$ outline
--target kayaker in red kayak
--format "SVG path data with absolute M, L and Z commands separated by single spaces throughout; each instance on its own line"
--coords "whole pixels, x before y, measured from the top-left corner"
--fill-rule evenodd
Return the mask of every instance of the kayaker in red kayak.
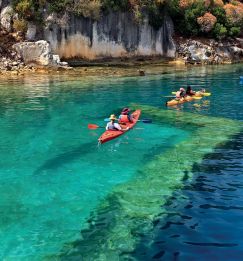
M 122 131 L 127 130 L 130 128 L 128 127 L 124 129 L 117 123 L 115 123 L 115 120 L 117 120 L 114 114 L 112 114 L 111 116 L 110 114 L 109 120 L 110 118 L 110 122 L 108 122 L 106 126 L 106 130 Z
M 119 123 L 130 123 L 128 122 L 132 123 L 133 121 L 132 116 L 130 114 L 130 109 L 128 108 L 124 108 L 122 111 L 120 116 L 119 117 Z

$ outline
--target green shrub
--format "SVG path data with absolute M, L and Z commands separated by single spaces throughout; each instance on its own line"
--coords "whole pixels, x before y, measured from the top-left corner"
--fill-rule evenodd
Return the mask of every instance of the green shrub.
M 100 0 L 76 0 L 74 4 L 69 10 L 70 11 L 77 15 L 81 15 L 85 17 L 89 17 L 94 19 L 97 20 L 100 18 L 101 4 Z
M 127 11 L 129 6 L 129 1 L 127 0 L 101 0 L 101 3 L 104 11 Z
M 241 28 L 239 27 L 231 27 L 229 30 L 228 35 L 229 33 L 229 36 L 235 37 L 239 35 L 240 35 L 241 32 Z
M 179 6 L 179 0 L 167 0 L 166 2 L 166 6 L 169 13 L 172 18 L 178 18 L 178 15 L 180 19 L 182 16 L 182 11 L 180 7 Z
M 221 24 L 226 24 L 227 22 L 226 16 L 226 12 L 225 12 L 224 8 L 220 7 L 216 7 L 212 9 L 211 12 L 217 19 L 217 22 Z
M 27 32 L 28 25 L 27 24 L 26 20 L 22 19 L 17 19 L 13 21 L 13 28 L 16 32 L 20 32 L 19 31 L 24 33 Z
M 148 6 L 148 10 L 149 22 L 150 25 L 157 30 L 161 27 L 164 21 L 164 9 L 162 5 L 160 5 L 152 4 Z
M 32 0 L 14 0 L 13 3 L 13 9 L 18 13 L 18 17 L 25 20 L 30 21 L 34 21 L 38 23 L 42 23 L 43 19 L 43 16 L 40 10 L 40 8 L 44 6 L 46 4 L 46 0 L 38 0 L 40 1 Z
M 55 12 L 58 13 L 63 11 L 73 2 L 70 0 L 50 0 L 48 1 L 49 3 L 49 9 L 51 12 Z
M 213 31 L 214 36 L 218 39 L 221 39 L 226 37 L 227 33 L 227 28 L 222 25 L 223 24 L 217 23 L 216 23 L 214 28 Z
M 185 34 L 194 35 L 198 35 L 200 31 L 200 30 L 199 26 L 197 22 L 197 18 L 203 15 L 206 11 L 206 9 L 203 2 L 197 2 L 193 4 L 185 10 L 184 20 L 184 24 L 185 26 L 183 29 Z
M 21 0 L 19 1 L 15 1 L 14 4 L 14 10 L 18 13 L 21 18 L 23 18 L 30 19 L 33 15 L 34 12 L 33 8 L 33 4 L 32 0 Z

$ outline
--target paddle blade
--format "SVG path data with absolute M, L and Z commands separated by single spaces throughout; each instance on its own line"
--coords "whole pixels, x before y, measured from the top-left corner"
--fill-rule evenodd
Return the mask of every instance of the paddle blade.
M 88 124 L 88 128 L 91 129 L 95 129 L 99 128 L 99 126 L 95 124 Z
M 199 100 L 203 98 L 200 96 L 191 96 L 194 98 L 192 99 Z
M 150 119 L 142 119 L 141 121 L 144 123 L 152 123 L 152 120 Z
M 212 94 L 210 93 L 203 93 L 203 96 L 210 96 Z
M 109 122 L 111 120 L 109 118 L 105 118 L 104 120 L 105 122 Z

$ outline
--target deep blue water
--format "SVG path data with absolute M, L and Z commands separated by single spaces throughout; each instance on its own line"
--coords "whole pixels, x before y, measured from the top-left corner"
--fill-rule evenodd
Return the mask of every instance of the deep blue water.
M 202 164 L 194 167 L 194 175 L 193 182 L 189 182 L 185 181 L 183 189 L 174 193 L 166 202 L 166 211 L 154 225 L 153 233 L 154 237 L 153 243 L 149 246 L 141 242 L 132 256 L 139 260 L 241 260 L 243 252 L 242 243 L 242 227 L 241 223 L 243 207 L 243 201 L 242 197 L 243 193 L 242 173 L 243 165 L 243 152 L 242 148 L 243 134 L 238 134 L 233 140 L 222 147 L 215 149 L 214 153 L 207 155 Z
M 190 68 L 183 72 L 174 71 L 173 66 L 170 73 L 142 77 L 106 78 L 91 77 L 85 78 L 62 76 L 29 76 L 22 79 L 14 79 L 1 82 L 0 87 L 0 204 L 0 237 L 2 244 L 0 251 L 0 260 L 45 260 L 47 256 L 58 255 L 65 245 L 80 238 L 80 231 L 87 226 L 86 222 L 91 213 L 112 190 L 115 186 L 135 178 L 138 171 L 148 161 L 189 137 L 192 129 L 155 122 L 151 124 L 137 124 L 136 128 L 118 139 L 97 148 L 97 140 L 103 129 L 91 131 L 87 129 L 87 123 L 94 123 L 103 127 L 106 123 L 102 120 L 112 113 L 118 114 L 122 107 L 126 106 L 132 102 L 150 105 L 165 109 L 166 97 L 179 87 L 189 84 L 196 89 L 205 88 L 213 95 L 198 102 L 187 103 L 175 108 L 168 108 L 168 110 L 177 110 L 233 119 L 243 122 L 242 104 L 243 94 L 239 76 L 243 74 L 242 66 L 238 65 Z M 167 212 L 153 227 L 154 240 L 149 246 L 145 238 L 129 256 L 139 260 L 221 260 L 241 260 L 243 250 L 241 218 L 243 211 L 243 178 L 243 163 L 242 135 L 238 134 L 227 144 L 206 156 L 201 165 L 195 166 L 193 179 L 183 184 L 184 188 L 173 192 L 173 196 L 167 199 L 166 204 Z

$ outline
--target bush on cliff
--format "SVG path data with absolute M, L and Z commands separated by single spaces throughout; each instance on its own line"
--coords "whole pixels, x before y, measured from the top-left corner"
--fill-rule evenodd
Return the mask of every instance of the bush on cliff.
M 67 6 L 72 2 L 69 0 L 49 0 L 49 1 L 47 0 L 47 1 L 49 4 L 49 11 L 58 13 L 61 12 L 67 8 Z
M 227 28 L 223 25 L 219 23 L 216 23 L 215 28 L 214 26 L 213 35 L 216 37 L 214 38 L 220 39 L 224 38 L 227 34 L 228 33 Z
M 77 1 L 74 1 L 74 3 L 73 5 L 69 7 L 69 11 L 70 11 L 77 15 L 81 15 L 85 17 L 89 17 L 95 20 L 98 20 L 100 17 L 101 8 L 101 4 L 100 0 L 91 0 L 93 1 L 87 0 L 81 0 Z
M 143 21 L 144 13 L 148 14 L 149 22 L 155 29 L 159 29 L 163 25 L 165 13 L 169 13 L 174 22 L 176 30 L 184 35 L 193 35 L 214 36 L 218 38 L 229 36 L 237 36 L 242 32 L 243 26 L 243 5 L 240 1 L 234 0 L 148 0 L 14 0 L 12 1 L 15 12 L 19 14 L 19 19 L 23 19 L 27 21 L 41 22 L 44 18 L 44 11 L 48 13 L 54 12 L 61 14 L 67 11 L 82 16 L 97 20 L 100 18 L 101 13 L 121 11 L 130 11 L 133 15 L 135 21 L 139 23 Z
M 25 32 L 23 33 L 27 32 L 27 24 L 26 20 L 25 20 L 21 18 L 22 19 L 15 19 L 13 22 L 13 29 L 17 32 Z

